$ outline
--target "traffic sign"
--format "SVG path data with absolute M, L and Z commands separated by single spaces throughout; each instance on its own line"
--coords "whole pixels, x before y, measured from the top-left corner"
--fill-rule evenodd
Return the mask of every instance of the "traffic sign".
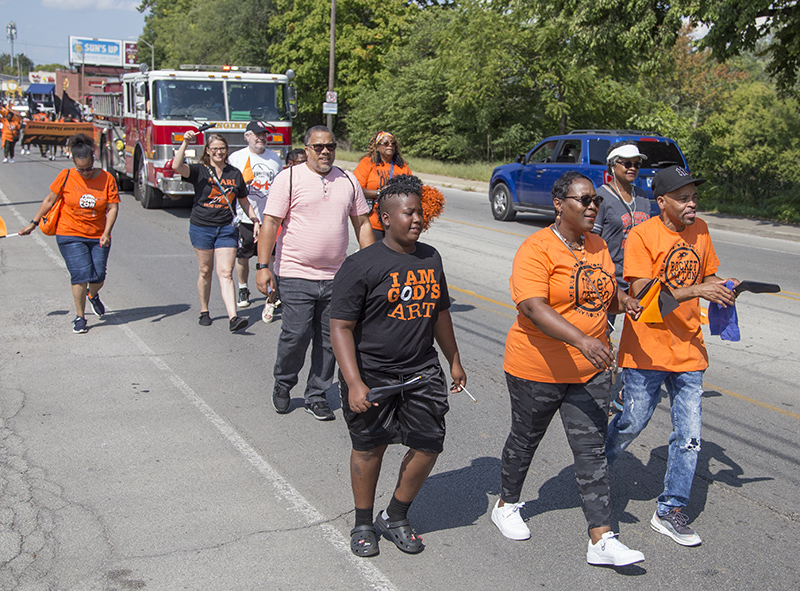
M 323 102 L 323 114 L 334 114 L 332 115 L 338 114 L 338 104 L 334 102 Z
M 326 94 L 326 101 L 324 102 L 331 103 L 337 103 L 338 101 L 338 93 L 335 91 L 327 91 Z

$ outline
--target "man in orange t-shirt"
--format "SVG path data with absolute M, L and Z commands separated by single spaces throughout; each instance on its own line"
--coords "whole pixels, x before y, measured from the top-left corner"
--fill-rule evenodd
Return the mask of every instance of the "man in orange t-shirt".
M 9 163 L 14 163 L 15 145 L 19 136 L 20 125 L 15 119 L 13 111 L 8 110 L 3 122 L 2 135 L 2 140 L 4 152 L 4 163 L 11 162 Z
M 630 293 L 636 295 L 653 278 L 659 278 L 681 305 L 659 323 L 632 322 L 627 316 L 620 344 L 619 365 L 624 368 L 624 410 L 611 421 L 606 440 L 606 455 L 610 465 L 647 425 L 660 398 L 661 385 L 665 385 L 670 398 L 673 422 L 663 491 L 657 500 L 657 508 L 650 522 L 652 528 L 684 546 L 696 546 L 702 540 L 688 525 L 688 517 L 680 510 L 688 504 L 700 446 L 703 371 L 709 366 L 701 328 L 699 298 L 725 306 L 734 304 L 736 294 L 725 286 L 726 280 L 715 276 L 719 263 L 705 223 L 696 217 L 697 187 L 706 179 L 695 179 L 683 168 L 674 166 L 658 172 L 651 186 L 662 213 L 631 229 L 626 246 L 623 275 L 630 284 Z

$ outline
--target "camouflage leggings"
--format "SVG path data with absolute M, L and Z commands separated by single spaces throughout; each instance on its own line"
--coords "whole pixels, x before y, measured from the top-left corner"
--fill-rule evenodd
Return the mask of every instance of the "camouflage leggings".
M 519 501 L 524 481 L 534 454 L 555 413 L 559 411 L 573 455 L 575 474 L 585 516 L 590 528 L 610 525 L 610 503 L 609 482 L 604 443 L 607 427 L 609 399 L 608 373 L 602 371 L 584 384 L 552 384 L 521 379 L 505 373 L 511 402 L 512 426 L 502 453 L 501 473 L 502 497 L 504 502 L 515 503 Z

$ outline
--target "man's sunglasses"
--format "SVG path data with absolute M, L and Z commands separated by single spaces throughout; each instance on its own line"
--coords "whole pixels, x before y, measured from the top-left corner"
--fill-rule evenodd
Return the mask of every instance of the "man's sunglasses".
M 593 203 L 598 207 L 603 203 L 604 197 L 597 195 L 592 196 L 592 195 L 585 194 L 580 196 L 572 196 L 568 195 L 565 197 L 579 201 L 584 208 L 589 207 L 590 204 Z
M 336 151 L 337 145 L 334 141 L 334 143 L 320 144 L 312 144 L 306 145 L 319 155 L 326 149 L 330 152 Z
M 626 169 L 634 168 L 639 169 L 641 165 L 641 163 L 637 161 L 624 161 L 618 160 L 618 164 L 622 166 Z

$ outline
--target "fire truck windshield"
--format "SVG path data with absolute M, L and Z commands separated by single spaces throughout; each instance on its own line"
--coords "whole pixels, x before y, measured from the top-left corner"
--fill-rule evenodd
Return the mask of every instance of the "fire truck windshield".
M 155 80 L 154 85 L 155 106 L 154 115 L 156 119 L 176 120 L 248 121 L 254 119 L 263 119 L 271 121 L 280 121 L 289 120 L 285 90 L 283 85 L 266 82 L 222 81 L 170 79 L 171 80 Z M 226 114 L 226 103 L 229 109 Z

